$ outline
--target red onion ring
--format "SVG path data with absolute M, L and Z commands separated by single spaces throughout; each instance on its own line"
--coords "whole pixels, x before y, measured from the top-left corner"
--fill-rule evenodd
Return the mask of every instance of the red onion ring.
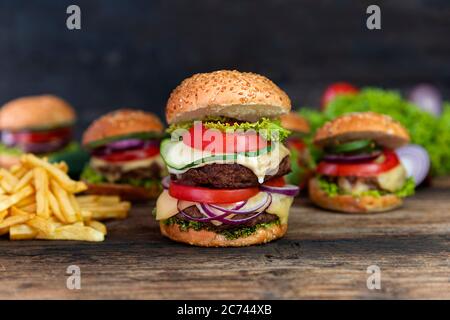
M 357 162 L 370 161 L 375 159 L 381 155 L 383 153 L 379 150 L 378 150 L 371 153 L 359 154 L 350 155 L 336 154 L 328 154 L 323 157 L 324 162 L 325 161 L 337 163 L 353 163 Z
M 263 185 L 261 185 L 260 188 L 262 190 L 271 193 L 281 194 L 282 195 L 294 197 L 299 194 L 300 189 L 298 186 L 292 185 L 287 185 L 283 187 L 278 187 Z
M 209 222 L 212 220 L 219 220 L 223 218 L 227 215 L 226 213 L 218 216 L 212 215 L 214 216 L 209 216 L 205 218 L 196 218 L 189 215 L 183 210 L 179 209 L 179 203 L 180 201 L 177 202 L 177 207 L 179 211 L 183 216 L 189 220 L 197 222 Z
M 217 205 L 211 204 L 207 204 L 205 205 L 208 209 L 212 208 L 217 210 L 231 214 L 236 214 L 243 215 L 250 214 L 257 211 L 266 206 L 269 201 L 271 197 L 269 193 L 265 193 L 266 197 L 264 198 L 253 207 L 245 210 L 240 210 L 245 204 L 239 207 L 230 209 L 224 208 Z

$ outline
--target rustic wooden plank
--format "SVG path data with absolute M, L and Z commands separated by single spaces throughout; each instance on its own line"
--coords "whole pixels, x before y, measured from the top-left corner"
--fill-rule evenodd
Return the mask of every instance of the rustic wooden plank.
M 127 221 L 114 221 L 109 223 L 110 234 L 104 243 L 50 242 L 39 241 L 19 242 L 0 241 L 0 298 L 151 298 L 168 299 L 172 298 L 241 299 L 319 298 L 450 298 L 449 268 L 450 222 L 450 190 L 443 188 L 421 190 L 414 198 L 408 200 L 403 208 L 394 212 L 372 215 L 349 215 L 328 213 L 314 208 L 303 199 L 298 199 L 293 209 L 288 234 L 284 239 L 262 246 L 223 249 L 191 247 L 171 242 L 161 237 L 157 225 L 151 218 L 149 205 L 136 207 Z M 72 264 L 80 266 L 82 274 L 82 290 L 66 289 L 66 267 Z M 382 289 L 371 291 L 366 288 L 367 266 L 377 264 L 382 271 Z

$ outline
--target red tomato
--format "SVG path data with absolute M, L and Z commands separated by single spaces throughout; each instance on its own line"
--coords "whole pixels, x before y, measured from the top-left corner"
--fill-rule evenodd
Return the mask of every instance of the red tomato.
M 114 152 L 110 154 L 99 156 L 98 157 L 105 161 L 112 162 L 124 162 L 128 161 L 139 160 L 149 158 L 159 154 L 159 148 L 155 146 L 151 146 L 145 149 L 137 149 L 127 150 L 119 152 Z
M 275 187 L 284 187 L 286 185 L 284 177 L 276 177 L 278 178 L 273 178 L 265 182 L 264 181 L 264 185 Z
M 195 202 L 208 203 L 233 203 L 241 201 L 246 200 L 256 195 L 260 190 L 256 187 L 252 188 L 232 189 L 212 189 L 201 187 L 190 186 L 176 183 L 171 180 L 169 188 L 169 194 L 173 197 L 177 199 Z
M 186 145 L 199 150 L 208 151 L 214 154 L 222 154 L 227 153 L 227 154 L 243 152 L 250 152 L 259 150 L 267 146 L 267 141 L 258 135 L 255 131 L 237 132 L 230 133 L 222 132 L 216 129 L 209 129 L 201 125 L 195 124 L 183 137 L 183 141 Z
M 59 128 L 51 130 L 45 131 L 30 131 L 8 132 L 3 133 L 8 136 L 3 138 L 10 140 L 15 144 L 36 143 L 42 143 L 49 142 L 55 140 L 61 140 L 67 138 L 71 136 L 72 130 L 69 126 L 64 128 Z
M 319 174 L 331 176 L 345 176 L 368 177 L 373 177 L 379 174 L 387 171 L 395 167 L 400 163 L 398 158 L 394 151 L 388 150 L 384 150 L 385 161 L 382 163 L 378 163 L 373 160 L 368 162 L 354 163 L 335 163 L 327 162 L 323 161 L 319 163 L 316 170 Z
M 324 110 L 330 101 L 334 99 L 337 95 L 353 95 L 357 93 L 358 89 L 348 83 L 343 82 L 339 82 L 331 85 L 326 89 L 322 97 L 321 108 L 323 110 Z

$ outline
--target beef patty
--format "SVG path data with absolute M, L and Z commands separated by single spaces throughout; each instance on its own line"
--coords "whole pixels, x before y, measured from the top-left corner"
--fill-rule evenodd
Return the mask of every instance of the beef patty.
M 109 182 L 113 182 L 130 179 L 137 179 L 141 180 L 148 179 L 161 179 L 161 173 L 162 169 L 158 163 L 152 163 L 149 167 L 143 168 L 138 168 L 133 170 L 127 171 L 123 171 L 121 167 L 112 165 L 95 168 L 95 170 L 102 174 L 106 176 L 108 180 L 112 180 Z
M 220 224 L 222 225 L 217 226 L 210 222 L 203 222 L 205 228 L 212 231 L 217 232 L 228 230 L 239 229 L 245 227 L 252 227 L 258 224 L 274 222 L 279 219 L 278 216 L 264 212 L 256 217 L 244 223 L 236 225 Z M 203 218 L 204 216 L 198 209 L 196 206 L 192 206 L 185 209 L 184 210 L 185 213 L 195 218 Z M 178 220 L 185 221 L 191 221 L 186 218 L 183 214 L 179 213 L 174 217 Z M 234 219 L 240 219 L 243 217 L 235 214 Z
M 259 185 L 258 179 L 254 173 L 248 168 L 238 164 L 209 164 L 201 167 L 190 169 L 185 173 L 178 175 L 171 174 L 171 180 L 187 185 L 198 186 L 221 189 L 233 189 L 250 187 L 254 187 Z M 273 175 L 266 175 L 264 180 L 266 181 L 272 178 L 283 176 L 290 172 L 290 159 L 288 155 L 280 162 L 278 172 Z

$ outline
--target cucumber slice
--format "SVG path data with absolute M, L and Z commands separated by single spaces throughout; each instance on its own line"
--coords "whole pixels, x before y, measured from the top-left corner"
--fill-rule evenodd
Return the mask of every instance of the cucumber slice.
M 327 152 L 335 154 L 342 153 L 351 153 L 363 150 L 365 151 L 366 150 L 374 147 L 373 141 L 369 140 L 357 140 L 355 141 L 354 141 L 342 144 L 331 146 L 327 148 Z
M 179 143 L 178 141 L 172 141 L 167 139 L 162 141 L 160 148 L 160 154 L 166 165 L 174 169 L 179 170 L 184 170 L 197 165 L 204 163 L 212 162 L 222 160 L 220 161 L 231 160 L 237 160 L 238 155 L 242 155 L 246 157 L 254 157 L 265 154 L 271 151 L 272 147 L 270 145 L 265 148 L 255 151 L 238 153 L 232 154 L 214 155 L 206 157 L 200 158 L 190 163 L 181 165 L 175 161 L 180 159 L 171 159 L 167 155 L 170 148 Z M 189 148 L 188 146 L 185 147 Z
M 164 134 L 156 132 L 139 132 L 137 133 L 133 133 L 125 135 L 110 137 L 95 141 L 90 143 L 86 145 L 87 148 L 92 149 L 102 146 L 115 141 L 127 139 L 139 139 L 143 140 L 156 139 L 161 139 L 164 135 Z

